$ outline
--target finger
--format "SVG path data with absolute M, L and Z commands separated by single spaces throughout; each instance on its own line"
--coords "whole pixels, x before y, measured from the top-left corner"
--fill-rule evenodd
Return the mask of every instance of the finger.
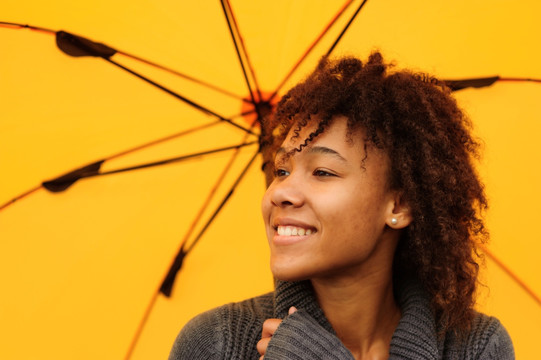
M 281 319 L 268 319 L 263 323 L 262 334 L 262 338 L 264 338 L 271 337 L 274 333 L 282 321 Z
M 265 337 L 267 338 L 261 338 L 263 339 L 259 340 L 256 347 L 259 354 L 262 356 L 265 354 L 266 350 L 271 338 L 269 337 Z
M 291 306 L 288 312 L 288 315 L 290 315 L 297 311 L 296 307 L 292 306 Z

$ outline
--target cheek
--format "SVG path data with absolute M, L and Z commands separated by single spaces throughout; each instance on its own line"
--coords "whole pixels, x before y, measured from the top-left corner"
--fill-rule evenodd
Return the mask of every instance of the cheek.
M 261 204 L 261 211 L 265 224 L 268 225 L 268 223 L 272 206 L 270 198 L 269 191 L 266 191 L 262 199 Z
M 320 209 L 327 214 L 323 217 L 327 220 L 327 225 L 331 225 L 335 234 L 357 234 L 362 233 L 371 234 L 379 230 L 383 229 L 384 218 L 384 213 L 381 199 L 371 197 L 356 191 L 350 191 L 339 195 L 335 193 L 321 202 L 326 205 Z
M 320 210 L 325 213 L 327 218 L 336 220 L 340 222 L 356 217 L 352 215 L 362 216 L 365 211 L 370 207 L 367 203 L 369 200 L 357 191 L 350 187 L 343 189 L 334 189 L 325 193 L 321 192 L 320 193 L 316 192 L 319 196 L 318 197 L 317 203 Z

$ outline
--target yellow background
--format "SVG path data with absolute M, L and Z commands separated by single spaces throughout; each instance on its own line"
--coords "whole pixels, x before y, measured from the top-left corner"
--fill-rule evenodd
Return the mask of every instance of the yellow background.
M 61 195 L 40 190 L 0 212 L 0 359 L 124 359 L 140 321 L 205 196 L 230 157 L 231 153 L 211 156 L 181 164 L 81 181 Z M 139 144 L 203 124 L 216 121 L 99 59 L 69 57 L 55 48 L 53 36 L 35 31 L 0 28 L 0 203 L 60 174 Z M 500 76 L 541 78 L 538 16 L 541 6 L 537 1 L 369 1 L 333 54 L 355 54 L 365 58 L 372 49 L 380 48 L 388 60 L 445 78 Z M 248 95 L 219 1 L 44 1 L 4 0 L 0 5 L 0 20 L 72 32 L 170 67 L 219 86 L 243 97 Z M 492 238 L 489 248 L 539 295 L 541 291 L 537 205 L 541 202 L 538 136 L 541 129 L 541 84 L 516 82 L 499 82 L 488 88 L 459 91 L 456 96 L 473 120 L 476 132 L 484 141 L 484 156 L 479 166 L 492 204 L 487 219 Z M 267 262 L 268 253 L 258 206 L 264 187 L 259 162 L 254 165 L 226 207 L 185 262 L 170 300 L 159 296 L 131 359 L 165 358 L 176 335 L 185 322 L 199 312 L 230 301 L 237 301 L 273 289 Z M 262 90 L 272 91 L 329 20 L 343 6 L 343 1 L 230 1 Z M 499 318 L 512 335 L 518 359 L 536 358 L 536 342 L 541 335 L 541 307 L 488 258 L 478 308 Z M 113 161 L 108 169 L 242 142 L 242 132 L 223 124 Z M 239 114 L 241 102 L 116 55 L 115 59 L 138 70 L 227 117 Z M 355 0 L 284 88 L 301 79 L 328 48 L 359 2 Z M 243 151 L 212 203 L 215 207 L 255 148 Z

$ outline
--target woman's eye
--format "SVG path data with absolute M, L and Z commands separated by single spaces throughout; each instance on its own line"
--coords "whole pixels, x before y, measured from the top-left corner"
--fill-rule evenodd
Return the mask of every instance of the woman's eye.
M 316 169 L 313 173 L 314 176 L 323 177 L 325 177 L 336 176 L 336 175 L 328 171 L 319 169 Z
M 289 172 L 283 169 L 277 168 L 279 169 L 276 169 L 274 173 L 275 177 L 283 177 L 289 175 Z

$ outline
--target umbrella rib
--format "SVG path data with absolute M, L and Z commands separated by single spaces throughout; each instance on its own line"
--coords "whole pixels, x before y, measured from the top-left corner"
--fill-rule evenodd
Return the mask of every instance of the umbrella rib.
M 117 54 L 127 57 L 148 65 L 170 73 L 174 75 L 203 86 L 223 94 L 244 102 L 249 102 L 249 101 L 236 94 L 212 84 L 170 68 L 132 54 L 119 50 L 115 49 Z M 31 30 L 44 32 L 54 36 L 57 32 L 53 30 L 30 25 L 0 21 L 0 27 L 23 29 L 26 28 Z
M 231 5 L 230 0 L 226 0 L 228 8 L 231 18 L 234 29 L 238 37 L 241 47 L 243 51 L 243 54 L 246 59 L 246 63 L 253 79 L 260 101 L 262 94 L 261 96 L 260 88 L 254 68 L 250 60 L 247 49 L 244 42 L 244 38 L 242 36 Z
M 231 36 L 241 67 L 248 89 L 251 100 L 258 114 L 258 118 L 261 118 L 259 112 L 258 106 L 255 100 L 253 92 L 247 72 L 245 67 L 248 67 L 252 75 L 253 79 L 259 99 L 260 101 L 262 98 L 261 94 L 253 68 L 251 64 L 245 47 L 232 11 L 229 1 L 227 1 L 227 7 L 225 1 L 221 0 L 222 7 L 228 26 Z M 241 48 L 240 49 L 237 41 L 238 36 Z M 243 60 L 243 59 L 243 54 L 246 61 L 246 65 Z M 242 54 L 240 53 L 242 48 Z
M 42 184 L 31 189 L 1 205 L 0 206 L 0 211 L 12 204 L 33 193 L 42 188 Z
M 146 148 L 165 142 L 196 132 L 202 130 L 212 127 L 221 123 L 221 119 L 211 123 L 198 126 L 177 133 L 155 140 L 149 142 L 124 151 L 118 153 L 110 156 L 104 160 L 111 160 Z
M 41 184 L 50 191 L 55 192 L 63 191 L 72 185 L 77 181 L 81 179 L 114 174 L 130 171 L 153 167 L 169 164 L 208 155 L 231 150 L 236 150 L 246 146 L 258 144 L 257 140 L 226 147 L 219 148 L 172 158 L 149 163 L 137 165 L 129 167 L 112 170 L 101 172 L 99 170 L 104 161 L 103 160 L 61 176 L 50 181 L 46 181 Z
M 326 56 L 329 56 L 338 44 L 341 39 L 352 23 L 358 14 L 362 9 L 368 0 L 363 0 L 362 2 L 350 19 L 338 37 L 328 51 L 327 50 Z
M 260 151 L 257 151 L 252 157 L 249 161 L 236 180 L 224 198 L 208 221 L 192 242 L 184 252 L 185 255 L 189 254 L 189 253 L 195 246 L 201 238 L 204 233 L 208 228 L 224 206 L 230 198 L 234 192 L 234 191 L 249 169 L 255 160 Z
M 178 162 L 194 158 L 217 153 L 232 150 L 239 149 L 243 147 L 258 144 L 258 141 L 253 141 L 251 142 L 243 143 L 236 145 L 214 149 L 197 153 L 182 156 L 150 163 L 138 165 L 130 167 L 103 172 L 95 175 L 94 176 L 108 175 L 118 173 L 135 170 L 152 167 Z
M 351 5 L 354 0 L 348 0 L 325 27 L 321 33 L 317 37 L 311 45 L 307 48 L 303 54 L 287 74 L 277 87 L 268 100 L 270 101 L 275 98 L 278 93 L 281 89 L 294 73 L 311 52 L 332 27 L 335 23 L 347 9 Z
M 538 295 L 523 281 L 507 266 L 498 258 L 484 245 L 480 245 L 481 250 L 493 261 L 495 262 L 497 266 L 501 269 L 517 283 L 523 290 L 537 302 L 537 304 L 541 306 L 541 297 Z
M 152 311 L 152 309 L 158 297 L 159 292 L 154 292 L 152 297 L 149 303 L 137 328 L 134 336 L 129 346 L 125 356 L 123 360 L 129 360 L 131 357 L 138 341 L 141 335 L 145 325 Z
M 187 253 L 184 249 L 187 240 L 195 228 L 196 225 L 206 209 L 217 189 L 229 171 L 238 154 L 238 150 L 231 158 L 219 177 L 216 183 L 202 206 L 188 231 L 176 256 L 170 267 L 168 273 L 159 288 L 154 293 L 137 328 L 134 336 L 126 354 L 125 360 L 129 360 L 132 354 L 149 317 L 160 293 L 162 293 L 169 298 L 171 292 L 173 283 L 177 273 L 180 269 L 184 258 Z M 252 163 L 258 153 L 258 151 L 251 160 L 248 165 Z M 240 182 L 238 178 L 234 186 Z M 197 236 L 200 238 L 204 230 Z M 166 282 L 169 282 L 168 286 L 164 286 Z M 240 175 L 243 176 L 247 169 Z M 206 226 L 210 225 L 210 220 Z M 232 193 L 233 189 L 229 191 Z
M 184 257 L 195 247 L 221 210 L 230 198 L 238 185 L 257 156 L 259 152 L 258 150 L 249 161 L 235 181 L 225 196 L 188 247 L 186 241 L 194 229 L 196 224 L 209 204 L 211 198 L 217 189 L 218 184 L 222 182 L 225 176 L 231 166 L 234 159 L 232 158 L 230 162 L 226 167 L 218 180 L 216 185 L 205 202 L 184 239 L 184 240 L 173 262 L 170 267 L 168 272 L 161 285 L 159 291 L 168 297 L 170 296 L 175 279 L 178 272 L 181 269 Z
M 194 132 L 208 128 L 221 123 L 221 121 L 217 120 L 215 122 L 196 127 L 165 137 L 137 146 L 109 156 L 101 160 L 93 162 L 94 165 L 98 163 L 102 164 L 109 160 L 115 159 L 128 154 L 156 145 Z M 43 187 L 41 183 L 40 185 L 33 188 L 13 198 L 4 204 L 0 205 L 0 210 L 1 210 L 27 196 Z M 78 169 L 85 168 L 89 167 L 89 165 L 85 165 L 78 168 Z M 55 180 L 65 175 L 65 174 L 56 177 Z M 67 174 L 75 172 L 73 171 Z
M 223 94 L 244 102 L 249 102 L 240 96 L 229 91 L 212 84 L 185 74 L 178 71 L 156 63 L 150 61 L 128 53 L 121 51 L 117 51 L 118 54 L 131 58 L 138 61 L 165 71 L 190 81 L 197 84 L 202 85 Z
M 250 110 L 248 110 L 231 116 L 231 119 L 233 119 L 237 118 L 242 117 L 256 113 L 256 110 L 254 109 Z
M 444 84 L 448 87 L 453 91 L 457 91 L 468 88 L 479 88 L 486 87 L 490 86 L 499 81 L 512 82 L 528 82 L 541 83 L 541 79 L 529 78 L 525 78 L 511 77 L 503 78 L 499 76 L 493 76 L 491 77 L 476 78 L 472 78 L 453 80 L 442 80 Z
M 0 21 L 0 26 L 3 27 L 11 28 L 24 29 L 24 28 L 36 31 L 40 31 L 46 33 L 55 35 L 56 31 L 49 29 L 31 25 L 25 24 L 16 23 Z
M 183 242 L 180 249 L 175 258 L 160 288 L 160 292 L 168 297 L 170 296 L 175 279 L 178 272 L 181 268 L 185 256 L 189 254 L 201 239 L 204 234 L 209 227 L 231 197 L 238 185 L 253 163 L 260 151 L 257 151 L 252 157 L 244 168 L 220 203 L 194 239 L 189 246 L 186 246 L 187 242 Z M 207 202 L 202 210 L 206 209 Z M 221 182 L 223 178 L 218 181 Z
M 190 227 L 186 233 L 181 243 L 181 246 L 167 274 L 160 287 L 159 292 L 162 292 L 165 296 L 170 296 L 173 284 L 177 273 L 181 268 L 183 260 L 186 254 L 185 249 L 188 240 L 208 207 L 218 188 L 221 184 L 230 170 L 237 157 L 238 157 L 240 148 L 238 148 L 229 160 L 207 197 L 193 221 Z M 245 143 L 249 135 L 245 133 L 242 143 Z M 234 188 L 243 176 L 243 172 L 238 180 L 235 183 Z M 196 237 L 200 237 L 204 231 Z M 211 219 L 206 226 L 210 225 Z M 252 129 L 255 125 L 255 122 L 251 127 Z M 259 148 L 257 154 L 259 152 Z
M 502 81 L 517 82 L 530 82 L 541 83 L 541 79 L 531 78 L 499 78 L 498 81 Z
M 493 77 L 478 78 L 474 78 L 451 80 L 449 79 L 441 81 L 452 91 L 458 91 L 463 89 L 472 87 L 474 88 L 478 88 L 490 86 L 501 78 L 498 76 L 491 76 Z
M 255 135 L 252 131 L 228 119 L 205 107 L 187 98 L 144 76 L 134 71 L 107 57 L 102 57 L 103 59 L 120 68 L 162 90 L 180 100 L 205 113 L 213 116 L 250 134 Z

